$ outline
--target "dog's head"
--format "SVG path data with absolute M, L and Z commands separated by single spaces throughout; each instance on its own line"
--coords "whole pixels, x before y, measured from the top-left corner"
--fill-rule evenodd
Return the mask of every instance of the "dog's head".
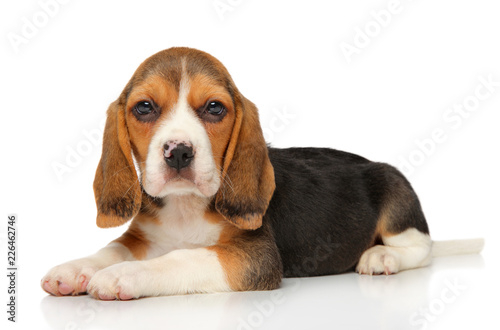
M 97 223 L 100 227 L 118 226 L 135 216 L 141 209 L 145 196 L 156 198 L 163 198 L 170 195 L 183 195 L 194 194 L 211 199 L 213 207 L 227 220 L 242 229 L 255 229 L 259 227 L 275 188 L 274 175 L 259 122 L 257 108 L 239 92 L 225 67 L 216 59 L 207 53 L 187 48 L 172 48 L 157 53 L 141 64 L 117 100 L 109 106 L 104 134 L 102 156 L 96 172 L 94 190 L 98 210 Z

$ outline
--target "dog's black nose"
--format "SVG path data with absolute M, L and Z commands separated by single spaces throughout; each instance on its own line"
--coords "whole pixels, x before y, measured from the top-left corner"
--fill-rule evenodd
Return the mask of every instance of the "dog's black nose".
M 183 168 L 188 167 L 194 157 L 193 149 L 192 146 L 182 143 L 178 143 L 180 144 L 169 142 L 164 145 L 164 150 L 165 150 L 164 154 L 165 160 L 168 166 L 176 169 L 179 171 Z

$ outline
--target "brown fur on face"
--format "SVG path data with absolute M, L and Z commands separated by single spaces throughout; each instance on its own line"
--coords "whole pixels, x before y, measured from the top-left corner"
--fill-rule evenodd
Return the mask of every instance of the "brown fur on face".
M 189 80 L 190 88 L 188 98 L 188 102 L 193 109 L 197 109 L 205 105 L 208 101 L 217 100 L 224 104 L 227 110 L 227 114 L 221 122 L 215 123 L 204 122 L 206 131 L 211 143 L 214 161 L 218 168 L 222 169 L 223 161 L 234 123 L 235 117 L 235 112 L 232 98 L 225 87 L 217 84 L 217 81 L 206 75 L 202 74 L 197 74 Z
M 226 69 L 221 63 L 210 55 L 196 50 L 185 48 L 171 48 L 154 55 L 141 64 L 122 93 L 118 101 L 112 104 L 113 110 L 109 111 L 103 146 L 103 153 L 94 184 L 98 214 L 97 222 L 99 226 L 106 227 L 120 225 L 138 213 L 141 208 L 141 196 L 142 190 L 133 166 L 132 153 L 134 154 L 141 172 L 144 173 L 150 141 L 158 127 L 169 115 L 170 111 L 178 101 L 181 80 L 186 76 L 190 87 L 187 100 L 189 105 L 195 112 L 210 101 L 217 101 L 223 104 L 228 112 L 220 122 L 206 122 L 201 119 L 211 143 L 214 162 L 221 170 L 221 185 L 213 201 L 213 209 L 220 213 L 224 218 L 241 229 L 256 229 L 262 225 L 262 219 L 274 191 L 274 174 L 272 166 L 267 155 L 267 149 L 259 123 L 257 108 L 239 92 Z M 141 101 L 154 102 L 161 112 L 155 121 L 145 122 L 138 120 L 133 113 L 134 106 Z M 115 152 L 119 145 L 121 152 Z
M 160 122 L 169 114 L 169 110 L 178 102 L 178 92 L 172 84 L 157 75 L 154 75 L 147 78 L 136 87 L 133 88 L 127 98 L 126 112 L 127 126 L 130 134 L 132 149 L 138 163 L 140 167 L 141 173 L 144 173 L 149 144 Z M 141 122 L 133 115 L 133 109 L 137 103 L 143 101 L 154 102 L 162 111 L 160 118 L 154 122 Z

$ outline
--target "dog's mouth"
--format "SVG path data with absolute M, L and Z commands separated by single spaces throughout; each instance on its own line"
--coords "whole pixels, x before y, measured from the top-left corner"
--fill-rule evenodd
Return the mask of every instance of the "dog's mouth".
M 179 171 L 165 171 L 161 177 L 157 181 L 153 186 L 155 186 L 155 191 L 159 197 L 164 197 L 165 192 L 172 193 L 182 193 L 188 190 L 192 190 L 196 189 L 196 183 L 194 178 L 194 174 L 188 169 L 183 170 Z
M 163 176 L 164 181 L 164 185 L 167 185 L 181 183 L 189 183 L 193 185 L 195 185 L 195 178 L 194 180 L 195 175 L 192 173 L 194 172 L 189 169 L 182 169 L 179 171 L 166 171 Z
M 164 185 L 169 188 L 167 189 L 174 193 L 181 193 L 181 194 L 187 191 L 192 191 L 197 188 L 196 187 L 196 183 L 192 181 L 181 177 L 177 177 L 168 181 L 168 182 Z
M 176 189 L 180 190 L 191 189 L 196 188 L 196 184 L 194 180 L 180 175 L 173 177 L 165 180 L 164 188 L 165 187 L 167 187 L 170 191 L 175 192 Z
M 166 170 L 160 175 L 156 176 L 156 179 L 145 181 L 144 189 L 150 196 L 162 198 L 170 194 L 178 195 L 189 194 L 194 194 L 206 197 L 211 197 L 218 191 L 220 179 L 214 178 L 215 174 L 211 173 L 204 173 L 206 174 L 195 173 L 192 169 L 186 168 L 179 171 Z

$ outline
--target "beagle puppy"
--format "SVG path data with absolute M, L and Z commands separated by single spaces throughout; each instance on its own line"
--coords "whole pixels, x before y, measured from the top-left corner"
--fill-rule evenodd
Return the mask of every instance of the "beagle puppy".
M 433 243 L 418 199 L 409 182 L 393 166 L 374 162 L 350 153 L 325 148 L 301 148 L 279 149 L 268 147 L 263 137 L 256 106 L 241 94 L 225 67 L 209 54 L 190 48 L 171 48 L 153 55 L 140 65 L 118 98 L 108 109 L 101 158 L 95 175 L 94 186 L 98 227 L 115 227 L 133 219 L 127 231 L 120 237 L 93 255 L 53 267 L 41 281 L 43 290 L 55 296 L 87 294 L 102 300 L 126 300 L 149 296 L 252 290 L 269 290 L 278 288 L 283 277 L 298 277 L 336 274 L 355 270 L 361 274 L 393 274 L 403 270 L 429 265 L 431 260 Z M 457 252 L 479 252 L 483 241 L 475 240 Z

